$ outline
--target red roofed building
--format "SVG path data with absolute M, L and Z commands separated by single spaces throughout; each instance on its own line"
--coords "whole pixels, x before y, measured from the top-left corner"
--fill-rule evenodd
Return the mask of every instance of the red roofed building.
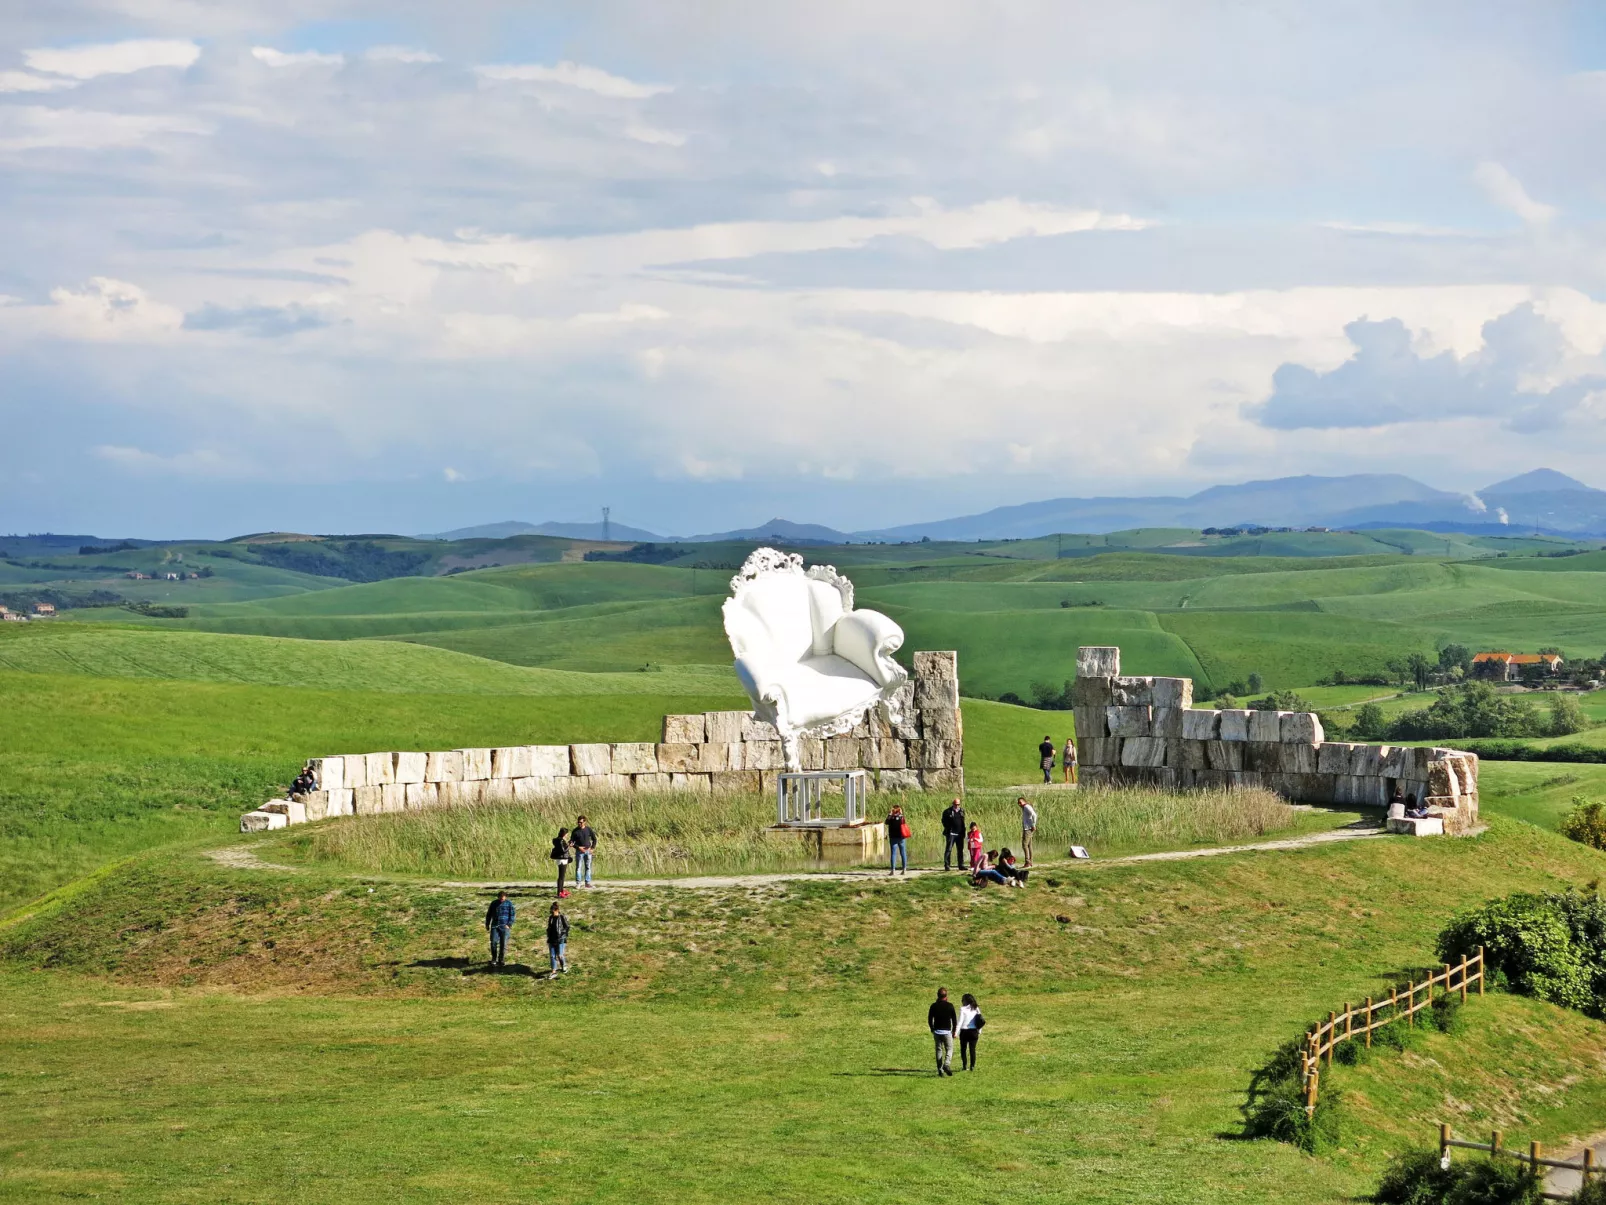
M 1551 653 L 1535 654 L 1514 654 L 1502 651 L 1476 653 L 1472 660 L 1472 671 L 1474 676 L 1503 681 L 1517 681 L 1529 667 L 1541 667 L 1544 674 L 1553 675 L 1560 671 L 1564 660 L 1557 654 Z

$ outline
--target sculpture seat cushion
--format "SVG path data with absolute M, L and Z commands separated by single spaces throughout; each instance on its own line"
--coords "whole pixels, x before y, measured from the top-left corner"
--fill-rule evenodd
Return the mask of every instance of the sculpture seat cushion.
M 880 692 L 878 684 L 867 677 L 864 671 L 844 658 L 833 654 L 807 657 L 781 670 L 774 680 L 785 696 L 787 718 L 800 730 L 831 721 L 856 709 L 862 710 L 878 702 Z

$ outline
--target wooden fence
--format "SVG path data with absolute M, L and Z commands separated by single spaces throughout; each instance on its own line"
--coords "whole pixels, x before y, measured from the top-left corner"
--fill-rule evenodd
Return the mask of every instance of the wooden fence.
M 1448 1166 L 1451 1148 L 1468 1149 L 1487 1153 L 1492 1156 L 1507 1155 L 1529 1164 L 1535 1178 L 1541 1176 L 1540 1167 L 1579 1171 L 1583 1185 L 1587 1185 L 1592 1175 L 1602 1174 L 1603 1169 L 1596 1167 L 1593 1148 L 1586 1147 L 1580 1158 L 1573 1160 L 1559 1160 L 1543 1157 L 1541 1143 L 1531 1142 L 1527 1153 L 1503 1148 L 1501 1131 L 1493 1130 L 1490 1142 L 1484 1143 L 1453 1139 L 1449 1124 L 1440 1124 L 1439 1146 L 1442 1164 Z M 1571 1201 L 1574 1194 L 1542 1191 L 1540 1195 L 1545 1200 Z
M 1334 1050 L 1340 1043 L 1362 1037 L 1366 1047 L 1372 1046 L 1372 1032 L 1402 1019 L 1414 1026 L 1417 1013 L 1431 1006 L 1435 987 L 1443 986 L 1443 996 L 1457 990 L 1465 1002 L 1471 984 L 1475 983 L 1478 995 L 1484 994 L 1485 970 L 1484 948 L 1480 946 L 1473 957 L 1464 957 L 1459 964 L 1443 964 L 1440 970 L 1430 972 L 1419 982 L 1413 976 L 1405 989 L 1394 988 L 1387 1000 L 1367 997 L 1362 1006 L 1346 1004 L 1341 1012 L 1330 1012 L 1326 1021 L 1314 1025 L 1308 1033 L 1301 1055 L 1301 1079 L 1307 1114 L 1314 1114 L 1323 1060 L 1331 1067 Z

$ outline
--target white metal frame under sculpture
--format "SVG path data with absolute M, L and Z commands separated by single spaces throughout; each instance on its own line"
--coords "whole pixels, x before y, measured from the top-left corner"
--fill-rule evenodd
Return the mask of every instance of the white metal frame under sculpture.
M 857 825 L 865 820 L 870 775 L 866 770 L 848 770 L 781 773 L 777 781 L 777 825 L 790 827 L 809 826 L 831 827 Z M 824 799 L 826 782 L 841 780 L 844 812 L 842 817 L 826 815 Z
M 801 773 L 800 738 L 823 738 L 849 733 L 874 707 L 894 721 L 898 692 L 909 676 L 891 655 L 903 644 L 903 630 L 879 611 L 855 610 L 852 583 L 829 565 L 804 570 L 801 556 L 766 547 L 754 550 L 731 582 L 732 596 L 723 603 L 724 624 L 735 658 L 735 669 L 752 702 L 756 716 L 776 727 L 782 741 L 787 772 Z

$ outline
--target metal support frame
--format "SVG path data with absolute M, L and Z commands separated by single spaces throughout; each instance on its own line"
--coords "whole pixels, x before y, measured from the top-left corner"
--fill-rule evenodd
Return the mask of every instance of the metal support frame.
M 784 826 L 812 825 L 829 827 L 854 825 L 864 822 L 870 774 L 862 769 L 780 773 L 777 779 L 777 824 Z M 843 815 L 829 816 L 825 811 L 825 784 L 834 781 L 842 782 Z

